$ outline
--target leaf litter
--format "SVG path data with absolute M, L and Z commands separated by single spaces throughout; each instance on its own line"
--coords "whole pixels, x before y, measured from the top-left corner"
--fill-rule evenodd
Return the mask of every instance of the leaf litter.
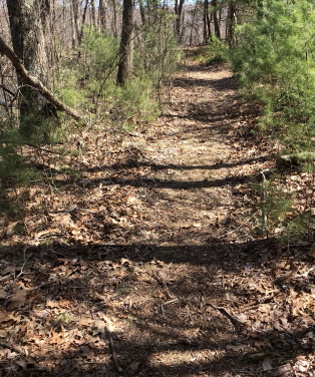
M 254 238 L 250 214 L 253 198 L 251 184 L 262 171 L 275 168 L 275 160 L 270 157 L 279 151 L 279 145 L 251 136 L 249 131 L 256 122 L 258 110 L 239 100 L 236 94 L 237 82 L 225 66 L 202 66 L 188 59 L 186 68 L 174 78 L 170 104 L 158 120 L 150 125 L 119 135 L 105 129 L 103 125 L 72 134 L 66 155 L 48 153 L 26 149 L 44 179 L 39 183 L 34 183 L 25 195 L 27 232 L 16 232 L 16 224 L 2 223 L 0 318 L 0 368 L 2 376 L 97 376 L 101 375 L 112 376 L 314 376 L 314 346 L 315 338 L 314 315 L 315 280 L 313 267 L 315 254 L 309 241 L 301 240 L 292 245 L 284 245 L 271 238 Z M 314 201 L 310 174 L 294 172 L 279 179 L 279 184 L 295 192 L 300 206 L 313 208 Z

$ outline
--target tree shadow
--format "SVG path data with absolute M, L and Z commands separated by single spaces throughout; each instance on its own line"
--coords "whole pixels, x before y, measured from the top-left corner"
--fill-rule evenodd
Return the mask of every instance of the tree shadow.
M 186 88 L 195 87 L 206 87 L 211 88 L 217 91 L 226 91 L 235 90 L 238 88 L 236 79 L 233 77 L 226 77 L 219 79 L 204 79 L 190 78 L 180 77 L 182 78 L 177 78 L 173 80 L 173 86 L 176 87 Z
M 34 352 L 27 356 L 11 356 L 11 362 L 19 357 L 20 373 L 50 376 L 96 376 L 100 375 L 117 376 L 187 376 L 203 374 L 209 376 L 235 374 L 274 376 L 287 366 L 292 371 L 298 360 L 310 360 L 314 351 L 313 335 L 315 330 L 311 308 L 302 304 L 297 312 L 292 297 L 298 297 L 305 289 L 305 279 L 293 278 L 279 284 L 262 279 L 264 285 L 260 287 L 258 280 L 263 276 L 272 276 L 274 268 L 284 258 L 301 264 L 312 261 L 304 253 L 279 248 L 273 239 L 237 244 L 214 243 L 200 246 L 193 245 L 164 247 L 152 245 L 104 245 L 76 243 L 69 245 L 57 243 L 38 246 L 29 246 L 26 253 L 27 260 L 21 251 L 26 245 L 0 249 L 2 263 L 15 261 L 17 267 L 24 265 L 24 269 L 17 282 L 25 284 L 28 291 L 28 299 L 25 305 L 16 309 L 14 316 L 10 317 L 8 308 L 1 310 L 1 323 L 12 331 L 12 319 L 16 316 L 27 330 L 24 337 L 16 336 L 19 342 L 16 346 L 34 349 L 33 340 L 47 337 L 47 344 L 51 341 L 51 334 L 60 339 L 60 351 L 57 342 L 55 349 L 47 346 L 48 351 Z M 246 328 L 239 330 L 215 306 L 224 307 L 228 313 L 245 321 Z M 70 322 L 61 321 L 56 313 L 65 311 L 75 318 Z M 107 318 L 111 318 L 116 325 L 106 336 Z M 40 323 L 40 334 L 31 336 L 30 329 L 37 332 L 35 322 Z M 315 275 L 309 275 L 309 283 L 315 283 Z M 2 320 L 4 314 L 11 318 L 11 322 Z M 6 369 L 10 363 L 10 359 L 1 364 Z M 64 340 L 71 339 L 68 347 L 64 347 Z M 37 316 L 45 310 L 48 314 L 44 317 Z M 146 270 L 147 278 L 143 279 L 142 270 Z M 44 369 L 30 370 L 35 365 Z M 313 367 L 310 363 L 307 370 L 311 371 Z M 22 359 L 28 360 L 28 364 L 23 364 Z

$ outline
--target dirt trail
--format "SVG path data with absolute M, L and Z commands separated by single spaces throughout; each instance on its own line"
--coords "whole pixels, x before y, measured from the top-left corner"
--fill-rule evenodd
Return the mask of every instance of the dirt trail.
M 235 80 L 232 76 L 231 72 L 221 67 L 201 66 L 190 60 L 186 68 L 176 77 L 171 95 L 171 105 L 148 132 L 142 142 L 137 138 L 137 148 L 141 149 L 142 156 L 138 156 L 151 170 L 143 182 L 151 186 L 145 197 L 151 200 L 148 207 L 149 213 L 143 224 L 148 238 L 143 237 L 143 243 L 151 242 L 160 244 L 181 245 L 203 244 L 211 237 L 225 236 L 217 230 L 224 222 L 224 232 L 228 233 L 231 229 L 226 223 L 229 222 L 233 229 L 237 226 L 238 220 L 233 218 L 233 210 L 232 185 L 237 183 L 231 175 L 232 162 L 235 151 L 233 144 L 234 130 L 232 125 L 237 123 L 235 112 Z
M 235 95 L 236 83 L 230 72 L 223 67 L 204 66 L 188 60 L 185 70 L 176 77 L 171 93 L 171 105 L 157 121 L 144 130 L 135 130 L 120 144 L 104 143 L 103 133 L 94 137 L 89 130 L 83 136 L 86 152 L 68 158 L 80 174 L 80 179 L 57 179 L 58 188 L 35 187 L 31 192 L 37 209 L 39 200 L 47 206 L 39 223 L 37 211 L 31 211 L 28 220 L 30 241 L 17 235 L 2 252 L 1 264 L 6 274 L 12 270 L 12 259 L 15 265 L 9 298 L 0 297 L 4 303 L 0 311 L 0 346 L 1 370 L 8 376 L 22 375 L 87 377 L 102 376 L 184 377 L 295 376 L 311 377 L 314 370 L 314 323 L 312 315 L 312 289 L 305 289 L 305 279 L 290 275 L 292 263 L 297 264 L 301 273 L 309 270 L 309 257 L 303 253 L 282 248 L 270 240 L 252 240 L 247 213 L 249 209 L 249 176 L 254 175 L 269 164 L 260 149 L 241 136 L 246 118 Z M 7 275 L 1 278 L 3 291 L 6 286 Z M 274 281 L 286 274 L 288 279 Z

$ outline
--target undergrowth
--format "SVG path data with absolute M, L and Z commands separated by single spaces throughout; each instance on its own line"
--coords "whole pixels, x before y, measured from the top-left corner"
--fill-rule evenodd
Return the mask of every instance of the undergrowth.
M 315 71 L 314 38 L 313 27 L 315 19 L 315 5 L 311 2 L 305 0 L 287 1 L 278 0 L 274 1 L 262 1 L 255 17 L 235 29 L 237 44 L 227 52 L 232 68 L 236 74 L 247 98 L 259 104 L 263 110 L 261 115 L 253 132 L 266 135 L 280 143 L 283 152 L 289 155 L 291 165 L 295 157 L 302 156 L 306 165 L 310 165 L 314 159 L 313 151 L 315 146 Z M 310 228 L 307 214 L 308 206 L 297 210 L 295 195 L 288 195 L 277 179 L 271 179 L 254 188 L 259 200 L 254 203 L 254 208 L 256 225 L 255 230 L 256 234 L 268 236 L 275 234 L 288 240 L 292 240 L 298 237 L 304 237 Z M 308 159 L 304 158 L 307 154 Z
M 239 44 L 231 50 L 229 55 L 233 69 L 238 75 L 241 85 L 257 100 L 263 105 L 264 111 L 258 125 L 259 131 L 269 135 L 280 140 L 287 149 L 293 151 L 314 150 L 315 122 L 315 71 L 313 27 L 315 16 L 314 4 L 305 0 L 291 1 L 285 2 L 279 0 L 271 2 L 264 1 L 264 17 L 257 17 L 253 22 L 240 25 L 236 30 L 237 37 Z

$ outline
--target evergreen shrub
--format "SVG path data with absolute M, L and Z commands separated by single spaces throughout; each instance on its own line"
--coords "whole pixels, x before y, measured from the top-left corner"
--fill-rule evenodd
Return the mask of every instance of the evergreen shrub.
M 315 57 L 314 53 L 315 41 L 314 37 L 315 9 L 315 3 L 304 0 L 287 1 L 279 0 L 273 1 L 264 1 L 263 16 L 257 18 L 251 23 L 247 23 L 238 27 L 236 31 L 239 42 L 236 48 L 231 50 L 230 57 L 234 71 L 238 74 L 241 84 L 264 105 L 264 115 L 260 122 L 261 129 L 281 139 L 290 150 L 310 150 L 314 148 L 315 124 Z

